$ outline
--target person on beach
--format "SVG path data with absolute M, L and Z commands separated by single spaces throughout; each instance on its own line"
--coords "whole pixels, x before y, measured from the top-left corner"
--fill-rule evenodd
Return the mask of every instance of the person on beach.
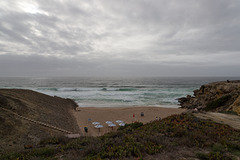
M 88 127 L 84 127 L 84 130 L 87 134 L 88 132 Z
M 135 122 L 135 114 L 133 112 L 133 116 L 132 123 Z
M 88 123 L 91 123 L 92 119 L 91 121 L 91 118 L 88 118 Z

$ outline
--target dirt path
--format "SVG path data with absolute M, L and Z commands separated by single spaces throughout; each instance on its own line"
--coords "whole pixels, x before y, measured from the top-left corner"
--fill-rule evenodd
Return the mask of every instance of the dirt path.
M 199 118 L 206 119 L 210 119 L 216 122 L 226 124 L 236 129 L 240 129 L 240 116 L 227 114 L 212 112 L 208 112 L 206 113 L 194 113 L 195 116 Z

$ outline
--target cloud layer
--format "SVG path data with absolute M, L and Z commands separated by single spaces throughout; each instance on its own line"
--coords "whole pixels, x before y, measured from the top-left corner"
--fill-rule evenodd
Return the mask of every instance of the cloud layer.
M 0 74 L 3 76 L 48 76 L 52 75 L 65 76 L 106 76 L 125 76 L 182 76 L 240 76 L 240 71 L 236 68 L 240 68 L 240 35 L 240 1 L 236 0 L 185 0 L 181 1 L 175 0 L 171 1 L 167 0 L 131 0 L 127 1 L 123 0 L 114 1 L 110 0 L 103 0 L 99 1 L 95 0 L 82 1 L 76 0 L 53 0 L 49 1 L 31 0 L 32 1 L 24 0 L 18 1 L 16 0 L 0 1 Z

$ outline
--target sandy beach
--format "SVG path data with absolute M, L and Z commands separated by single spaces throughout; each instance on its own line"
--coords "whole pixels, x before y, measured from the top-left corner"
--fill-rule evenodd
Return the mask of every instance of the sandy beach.
M 82 108 L 78 111 L 73 110 L 72 112 L 83 135 L 90 136 L 99 136 L 112 131 L 116 131 L 118 127 L 116 120 L 121 120 L 125 122 L 125 123 L 140 122 L 144 123 L 144 124 L 157 119 L 166 117 L 175 114 L 179 114 L 187 110 L 183 109 L 175 108 L 151 107 L 100 107 L 102 108 L 96 107 L 80 107 Z M 93 127 L 95 126 L 91 123 L 94 122 L 100 122 L 104 127 L 99 130 Z M 109 128 L 105 121 L 111 121 L 115 124 L 117 125 L 116 127 L 110 127 Z M 88 133 L 84 133 L 84 127 L 88 127 Z M 141 112 L 143 112 L 145 116 L 141 116 Z

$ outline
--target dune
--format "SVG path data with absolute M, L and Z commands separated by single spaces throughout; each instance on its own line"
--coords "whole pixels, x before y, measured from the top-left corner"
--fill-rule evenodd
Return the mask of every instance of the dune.
M 0 89 L 0 150 L 0 154 L 2 151 L 15 150 L 19 150 L 24 149 L 24 145 L 28 145 L 32 146 L 36 145 L 43 139 L 55 136 L 62 136 L 67 133 L 58 130 L 54 128 L 60 128 L 74 133 L 79 132 L 77 124 L 74 117 L 73 118 L 71 112 L 77 105 L 73 101 L 69 99 L 65 99 L 58 97 L 54 97 L 39 93 L 34 91 L 22 89 Z M 52 127 L 47 127 L 51 125 Z

